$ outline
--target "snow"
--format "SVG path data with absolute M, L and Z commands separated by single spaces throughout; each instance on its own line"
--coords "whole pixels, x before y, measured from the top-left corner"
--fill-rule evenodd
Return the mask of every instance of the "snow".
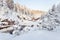
M 0 5 L 1 7 L 0 7 L 1 9 L 0 10 L 1 14 L 0 14 L 0 40 L 60 40 L 60 19 L 59 18 L 60 18 L 60 10 L 59 9 L 60 9 L 60 7 L 57 6 L 57 7 L 53 6 L 51 10 L 48 11 L 48 13 L 40 18 L 37 21 L 30 20 L 31 17 L 29 15 L 26 17 L 26 14 L 24 14 L 24 12 L 23 11 L 17 12 L 14 10 L 9 9 L 9 7 L 6 6 L 6 3 L 5 6 L 3 5 L 3 7 Z M 22 13 L 22 15 L 20 15 Z M 27 18 L 25 19 L 25 17 Z M 2 1 L 2 0 L 1 0 Z M 60 5 L 60 4 L 59 5 Z M 27 11 L 28 12 L 28 11 Z M 25 15 L 25 16 L 24 15 Z M 33 27 L 32 27 L 33 26 Z
M 60 40 L 60 32 L 50 31 L 38 30 L 37 31 L 33 31 L 35 32 L 31 31 L 28 33 L 23 34 L 16 36 L 13 35 L 0 33 L 0 40 Z
M 12 40 L 10 39 L 14 37 L 13 36 L 9 34 L 1 33 L 0 34 L 0 40 Z

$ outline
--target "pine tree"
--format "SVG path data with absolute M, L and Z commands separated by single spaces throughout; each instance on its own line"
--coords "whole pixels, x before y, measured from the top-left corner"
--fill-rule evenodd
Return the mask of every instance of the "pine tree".
M 57 9 L 60 13 L 60 2 L 57 6 Z
M 55 11 L 55 5 L 53 5 L 51 10 L 53 11 L 51 12 Z

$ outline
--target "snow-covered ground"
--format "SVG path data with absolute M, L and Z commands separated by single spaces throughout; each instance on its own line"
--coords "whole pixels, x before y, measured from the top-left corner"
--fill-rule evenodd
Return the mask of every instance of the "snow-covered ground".
M 50 31 L 46 31 L 42 30 L 38 31 L 39 30 L 32 32 L 34 31 L 31 31 L 29 32 L 18 36 L 7 34 L 0 33 L 0 40 L 60 40 L 60 32 Z

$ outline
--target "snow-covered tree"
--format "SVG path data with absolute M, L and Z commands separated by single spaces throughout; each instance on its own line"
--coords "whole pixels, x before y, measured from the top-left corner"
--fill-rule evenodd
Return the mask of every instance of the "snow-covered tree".
M 60 13 L 60 2 L 57 6 L 57 9 Z
M 55 11 L 55 7 L 56 9 L 55 5 L 56 4 L 53 5 L 51 10 L 53 11 L 51 12 Z

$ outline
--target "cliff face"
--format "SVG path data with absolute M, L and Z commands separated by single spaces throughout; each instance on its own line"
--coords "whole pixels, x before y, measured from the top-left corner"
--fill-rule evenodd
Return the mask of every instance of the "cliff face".
M 44 11 L 36 10 L 32 10 L 28 8 L 25 6 L 21 5 L 18 3 L 16 3 L 15 6 L 15 11 L 20 12 L 22 12 L 22 14 L 28 16 L 29 15 L 31 19 L 34 18 L 36 19 L 41 17 L 41 16 L 46 14 L 46 12 Z M 26 16 L 25 18 L 27 18 Z M 29 19 L 29 18 L 28 17 L 28 19 Z
M 32 19 L 32 18 L 35 18 L 36 19 L 42 16 L 42 15 L 45 15 L 47 13 L 43 11 L 39 11 L 39 10 L 32 10 L 28 8 L 26 6 L 20 5 L 19 3 L 14 3 L 13 0 L 6 0 L 6 5 L 7 5 L 7 7 L 9 7 L 9 9 L 11 9 L 17 12 L 20 13 L 21 16 L 21 12 L 24 17 L 27 18 L 27 17 L 32 16 L 30 17 Z M 25 17 L 26 15 L 27 17 Z M 28 16 L 28 15 L 30 15 Z M 24 16 L 25 15 L 25 16 Z M 29 18 L 28 19 L 29 19 Z

